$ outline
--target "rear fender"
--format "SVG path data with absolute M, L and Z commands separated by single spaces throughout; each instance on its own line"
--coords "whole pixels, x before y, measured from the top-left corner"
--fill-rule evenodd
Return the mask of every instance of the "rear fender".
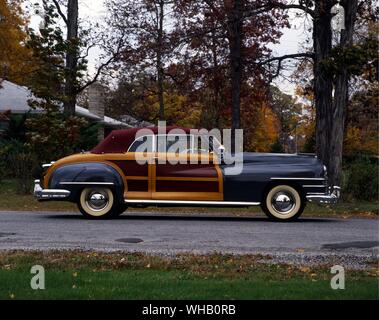
M 71 191 L 69 201 L 75 201 L 84 187 L 89 186 L 106 186 L 113 190 L 118 199 L 123 200 L 124 184 L 122 178 L 115 168 L 107 164 L 94 162 L 87 162 L 85 163 L 77 163 L 64 165 L 54 170 L 50 177 L 48 184 L 48 189 L 65 189 Z

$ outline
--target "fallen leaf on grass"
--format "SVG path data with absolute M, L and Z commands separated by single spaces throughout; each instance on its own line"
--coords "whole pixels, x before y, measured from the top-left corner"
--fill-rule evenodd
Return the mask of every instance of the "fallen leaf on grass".
M 301 270 L 300 271 L 304 273 L 308 273 L 312 270 L 308 267 L 303 267 L 299 269 Z

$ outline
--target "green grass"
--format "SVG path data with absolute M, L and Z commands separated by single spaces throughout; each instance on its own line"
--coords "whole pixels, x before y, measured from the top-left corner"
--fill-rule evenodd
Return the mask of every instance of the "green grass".
M 76 205 L 72 203 L 57 201 L 39 202 L 34 199 L 32 195 L 18 194 L 15 181 L 13 180 L 3 180 L 0 184 L 0 210 L 21 211 L 70 211 L 78 212 Z M 318 216 L 324 216 L 322 215 L 348 217 L 355 216 L 374 217 L 378 217 L 379 206 L 379 202 L 346 202 L 331 206 L 321 206 L 314 204 L 308 203 L 303 215 Z M 220 214 L 240 216 L 253 216 L 258 214 L 262 214 L 260 207 L 240 208 L 199 208 L 195 207 L 179 208 L 159 208 L 151 207 L 146 210 L 158 212 L 163 212 L 167 213 L 180 212 L 184 212 L 194 214 Z M 133 211 L 145 211 L 146 209 L 132 208 Z
M 331 275 L 328 268 L 296 268 L 292 266 L 261 264 L 258 256 L 236 256 L 215 254 L 206 256 L 197 255 L 184 255 L 168 258 L 138 254 L 123 254 L 119 253 L 109 254 L 74 252 L 18 252 L 0 252 L 0 299 L 378 299 L 378 284 L 377 271 L 346 271 L 346 290 L 331 290 L 330 285 Z M 33 264 L 39 264 L 44 266 L 46 274 L 46 290 L 32 290 L 29 285 L 31 278 L 30 269 Z

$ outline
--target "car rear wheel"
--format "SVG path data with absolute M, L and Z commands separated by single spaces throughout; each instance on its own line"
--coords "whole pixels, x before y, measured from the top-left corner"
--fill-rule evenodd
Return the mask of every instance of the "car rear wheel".
M 101 219 L 110 218 L 116 216 L 118 211 L 118 204 L 112 191 L 108 188 L 102 188 L 93 187 L 89 188 L 85 188 L 81 191 L 80 196 L 78 200 L 78 205 L 79 209 L 83 215 L 87 218 L 96 219 Z
M 296 189 L 291 186 L 287 185 L 277 185 L 269 190 L 265 197 L 264 201 L 262 203 L 262 208 L 265 213 L 270 219 L 278 221 L 291 221 L 297 219 L 302 213 L 305 207 L 305 202 L 302 197 L 300 193 Z

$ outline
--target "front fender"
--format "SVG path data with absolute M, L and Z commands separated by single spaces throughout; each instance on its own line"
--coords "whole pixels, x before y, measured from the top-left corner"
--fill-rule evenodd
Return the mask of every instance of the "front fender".
M 110 188 L 114 191 L 119 199 L 122 199 L 123 195 L 124 185 L 122 178 L 115 168 L 105 163 L 88 162 L 84 163 L 77 163 L 64 165 L 55 169 L 50 176 L 48 183 L 48 189 L 65 189 L 71 191 L 70 200 L 75 201 L 82 188 L 89 185 L 93 186 L 97 183 L 108 183 Z

